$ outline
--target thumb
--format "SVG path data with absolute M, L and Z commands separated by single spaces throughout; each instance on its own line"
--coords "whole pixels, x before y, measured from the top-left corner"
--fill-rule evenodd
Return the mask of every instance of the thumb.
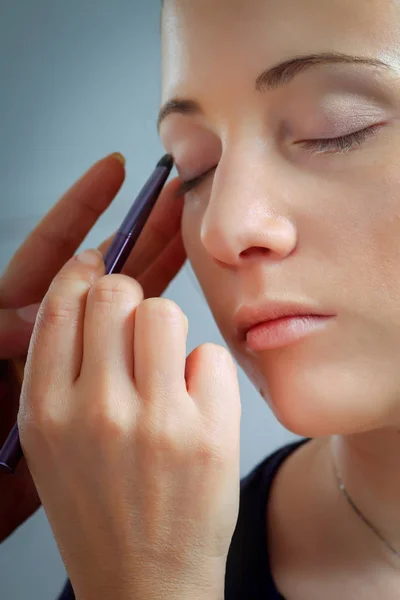
M 37 313 L 41 304 L 35 304 L 16 310 L 0 310 L 0 360 L 18 358 L 26 355 L 28 351 L 30 340 L 33 330 Z

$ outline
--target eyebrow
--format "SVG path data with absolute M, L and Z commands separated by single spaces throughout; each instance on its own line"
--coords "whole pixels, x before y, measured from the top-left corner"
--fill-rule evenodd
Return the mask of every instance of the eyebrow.
M 312 54 L 292 58 L 276 65 L 264 71 L 257 77 L 255 87 L 256 91 L 263 92 L 273 90 L 286 85 L 302 72 L 321 65 L 338 64 L 357 64 L 381 68 L 392 69 L 389 64 L 377 59 L 332 52 L 326 52 L 324 53 Z M 169 114 L 199 115 L 204 114 L 201 106 L 197 101 L 190 99 L 183 99 L 178 97 L 164 103 L 159 113 L 157 123 L 158 131 L 162 122 Z

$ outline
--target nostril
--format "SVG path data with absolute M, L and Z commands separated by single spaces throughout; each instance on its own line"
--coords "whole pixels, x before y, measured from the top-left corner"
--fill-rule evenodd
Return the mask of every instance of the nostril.
M 265 256 L 263 255 L 268 255 L 272 252 L 269 248 L 261 247 L 252 247 L 245 250 L 240 253 L 240 258 L 247 258 L 254 257 L 258 255 Z

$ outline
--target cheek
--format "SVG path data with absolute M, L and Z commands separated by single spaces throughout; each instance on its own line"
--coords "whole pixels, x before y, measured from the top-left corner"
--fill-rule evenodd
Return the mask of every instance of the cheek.
M 360 300 L 364 306 L 376 310 L 378 301 L 381 311 L 382 326 L 387 319 L 398 318 L 398 295 L 400 291 L 400 270 L 399 266 L 400 248 L 400 183 L 397 172 L 393 176 L 389 172 L 383 180 L 381 175 L 370 179 L 363 187 L 363 193 L 357 188 L 357 196 L 351 196 L 351 209 L 343 207 L 343 215 L 347 215 L 347 219 L 341 219 L 341 229 L 338 233 L 338 240 L 341 246 L 336 250 L 350 297 L 355 293 L 362 296 Z
M 322 303 L 345 313 L 362 315 L 364 322 L 377 324 L 386 329 L 388 320 L 399 320 L 400 266 L 400 165 L 387 162 L 361 170 L 359 169 L 337 180 L 334 185 L 328 180 L 318 182 L 318 187 L 308 188 L 310 201 L 293 208 L 299 239 L 298 252 L 290 270 L 288 260 L 286 268 L 294 278 L 294 287 Z M 376 314 L 376 307 L 380 306 L 380 314 Z

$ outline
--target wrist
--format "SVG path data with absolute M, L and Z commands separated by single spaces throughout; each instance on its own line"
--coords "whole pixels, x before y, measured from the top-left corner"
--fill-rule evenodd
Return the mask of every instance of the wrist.
M 204 592 L 199 593 L 198 591 L 191 593 L 192 592 L 182 593 L 181 591 L 172 594 L 165 590 L 158 594 L 152 590 L 145 595 L 140 595 L 130 592 L 126 594 L 122 592 L 120 594 L 116 593 L 112 596 L 113 600 L 190 600 L 224 600 L 224 591 L 220 590 L 214 593 L 212 592 Z M 107 594 L 103 596 L 99 595 L 94 596 L 80 595 L 75 595 L 75 600 L 110 600 L 110 596 Z
M 215 600 L 224 600 L 225 579 L 221 585 L 214 587 L 210 586 L 199 589 L 199 587 L 194 588 L 190 586 L 177 586 L 161 579 L 153 586 L 147 586 L 144 590 L 142 585 L 139 591 L 137 585 L 133 584 L 124 589 L 118 586 L 114 586 L 105 590 L 103 587 L 100 593 L 99 589 L 85 593 L 75 593 L 76 600 L 110 600 L 111 597 L 114 600 Z

